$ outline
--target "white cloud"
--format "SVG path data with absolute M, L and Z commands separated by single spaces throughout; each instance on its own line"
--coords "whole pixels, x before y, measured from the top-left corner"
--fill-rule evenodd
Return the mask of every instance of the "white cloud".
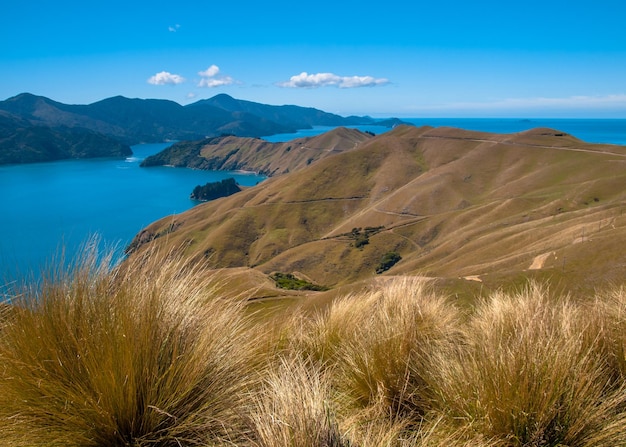
M 177 32 L 179 28 L 180 30 L 180 26 L 181 25 L 177 24 L 174 26 L 169 26 L 168 29 L 170 32 Z
M 165 71 L 163 71 L 154 75 L 147 80 L 148 83 L 154 85 L 164 85 L 168 84 L 173 85 L 181 84 L 185 82 L 185 78 L 179 75 L 170 73 Z
M 221 86 L 230 85 L 234 83 L 234 81 L 230 76 L 226 76 L 219 79 L 205 78 L 200 80 L 197 87 L 203 87 L 212 88 Z
M 198 83 L 198 87 L 204 87 L 211 88 L 228 85 L 234 84 L 235 80 L 229 76 L 220 76 L 220 70 L 218 66 L 213 64 L 205 70 L 198 72 L 202 79 Z
M 341 88 L 371 87 L 375 86 L 388 84 L 389 80 L 385 78 L 375 78 L 371 76 L 341 76 L 331 73 L 322 73 L 310 74 L 303 72 L 298 75 L 294 75 L 287 81 L 279 82 L 277 85 L 281 87 L 294 88 L 314 88 L 330 86 L 335 86 Z
M 214 64 L 207 68 L 207 70 L 198 72 L 199 75 L 203 77 L 213 77 L 219 74 L 220 68 L 216 65 Z

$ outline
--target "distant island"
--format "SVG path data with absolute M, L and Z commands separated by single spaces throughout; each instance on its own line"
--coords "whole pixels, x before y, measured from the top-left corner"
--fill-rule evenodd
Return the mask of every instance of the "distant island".
M 57 102 L 45 97 L 24 93 L 0 102 L 0 164 L 36 162 L 72 158 L 109 157 L 123 157 L 131 154 L 130 145 L 155 142 L 197 140 L 228 135 L 243 137 L 257 137 L 282 133 L 291 133 L 316 126 L 343 126 L 373 124 L 392 127 L 402 122 L 397 119 L 377 120 L 367 116 L 354 116 L 344 117 L 312 108 L 289 105 L 274 106 L 236 99 L 226 94 L 222 94 L 184 106 L 172 101 L 155 99 L 133 99 L 117 96 L 86 105 L 70 105 Z
M 217 199 L 223 197 L 227 197 L 240 191 L 241 191 L 241 187 L 237 183 L 233 177 L 216 182 L 210 182 L 202 186 L 198 185 L 194 188 L 190 196 L 191 199 L 202 201 L 208 201 Z

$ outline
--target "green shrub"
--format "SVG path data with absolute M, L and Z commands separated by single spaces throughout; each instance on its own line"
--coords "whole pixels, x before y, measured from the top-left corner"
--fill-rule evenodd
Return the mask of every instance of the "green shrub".
M 381 231 L 385 226 L 380 226 L 378 227 L 365 227 L 364 229 L 360 227 L 356 227 L 352 229 L 350 233 L 344 234 L 344 236 L 347 236 L 354 240 L 353 246 L 356 248 L 361 248 L 369 243 L 369 237 Z
M 366 245 L 369 244 L 369 239 L 367 236 L 363 235 L 356 236 L 354 244 L 355 248 L 361 248 Z
M 278 287 L 289 290 L 302 290 L 321 291 L 328 290 L 328 288 L 310 282 L 296 277 L 292 274 L 288 274 L 277 272 L 270 276 L 276 283 Z
M 395 252 L 389 252 L 385 254 L 376 268 L 376 274 L 380 274 L 388 270 L 401 260 L 402 258 L 399 253 Z

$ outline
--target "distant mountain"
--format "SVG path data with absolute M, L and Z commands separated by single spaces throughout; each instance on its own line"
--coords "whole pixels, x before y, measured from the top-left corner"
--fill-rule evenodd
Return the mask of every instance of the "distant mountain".
M 291 105 L 275 106 L 239 100 L 223 94 L 185 106 L 172 101 L 152 99 L 133 99 L 117 96 L 86 105 L 73 105 L 63 104 L 41 96 L 24 93 L 0 102 L 0 112 L 2 112 L 5 144 L 24 138 L 14 134 L 28 126 L 33 127 L 33 132 L 40 136 L 47 132 L 57 137 L 51 138 L 49 146 L 67 133 L 69 141 L 75 139 L 71 134 L 91 135 L 94 140 L 99 133 L 103 143 L 109 138 L 128 145 L 144 142 L 159 142 L 171 140 L 197 140 L 226 134 L 245 137 L 256 137 L 281 133 L 290 133 L 316 125 L 337 126 L 378 123 L 370 117 L 343 117 L 316 109 Z M 32 150 L 44 154 L 47 150 L 42 145 L 46 138 L 27 137 Z M 0 146 L 2 152 L 11 151 L 12 155 L 0 155 L 0 159 L 5 158 L 15 159 L 17 147 Z M 61 146 L 56 149 L 60 157 L 65 151 Z M 26 153 L 21 159 L 26 162 L 32 158 Z
M 513 134 L 496 134 L 441 128 L 399 126 L 392 131 L 364 140 L 351 148 L 326 157 L 225 198 L 203 204 L 181 214 L 161 219 L 136 236 L 130 251 L 154 249 L 153 253 L 183 252 L 187 262 L 234 273 L 247 288 L 243 292 L 252 297 L 280 296 L 283 292 L 269 289 L 267 276 L 277 271 L 328 287 L 351 287 L 379 276 L 376 267 L 393 253 L 397 262 L 381 275 L 417 275 L 431 278 L 457 294 L 475 287 L 486 291 L 519 285 L 523 278 L 550 279 L 553 288 L 584 295 L 605 284 L 626 285 L 626 216 L 623 209 L 626 202 L 626 146 L 588 144 L 557 130 L 539 129 Z M 203 146 L 201 159 L 222 146 L 224 141 Z
M 34 124 L 53 128 L 62 126 L 71 128 L 80 127 L 120 139 L 130 144 L 142 142 L 161 142 L 167 140 L 189 140 L 221 135 L 226 133 L 239 136 L 258 136 L 292 132 L 316 125 L 343 126 L 357 124 L 370 124 L 376 122 L 370 117 L 343 117 L 315 109 L 290 105 L 284 106 L 274 106 L 239 100 L 223 94 L 185 106 L 168 100 L 146 99 L 131 99 L 120 96 L 113 97 L 87 105 L 67 105 L 39 96 L 25 93 L 0 102 L 0 109 Z
M 189 142 L 179 142 L 144 160 L 140 166 L 144 167 L 161 166 L 165 165 L 210 170 L 246 170 L 269 176 L 286 173 L 299 169 L 328 156 L 353 149 L 363 142 L 373 138 L 372 135 L 357 130 L 340 127 L 318 136 L 295 139 L 288 142 L 272 143 L 261 139 L 230 136 L 224 136 Z
M 28 121 L 0 111 L 0 164 L 11 164 L 41 162 L 75 158 L 118 157 L 126 157 L 132 154 L 131 147 L 113 138 L 84 128 L 50 127 L 32 124 Z
M 357 116 L 343 117 L 335 114 L 324 112 L 318 109 L 289 105 L 276 106 L 235 99 L 225 94 L 219 94 L 209 99 L 199 101 L 187 107 L 195 107 L 208 105 L 233 112 L 245 112 L 278 123 L 297 129 L 311 128 L 313 126 L 344 126 L 364 124 L 373 124 L 377 121 L 369 117 L 355 117 Z

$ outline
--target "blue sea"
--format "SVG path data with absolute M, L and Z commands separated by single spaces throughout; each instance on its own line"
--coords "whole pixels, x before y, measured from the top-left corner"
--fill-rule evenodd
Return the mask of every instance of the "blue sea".
M 142 228 L 163 217 L 188 210 L 199 203 L 189 198 L 194 186 L 233 177 L 242 186 L 254 186 L 266 177 L 246 173 L 207 171 L 167 167 L 140 168 L 139 164 L 146 157 L 162 150 L 172 143 L 133 145 L 133 156 L 125 159 L 73 160 L 33 164 L 0 166 L 0 296 L 2 283 L 33 273 L 37 275 L 44 266 L 63 253 L 67 260 L 72 260 L 92 236 L 99 237 L 102 251 L 116 248 L 119 255 Z
M 447 127 L 453 127 L 479 131 L 502 133 L 514 133 L 539 127 L 555 129 L 572 135 L 586 142 L 626 145 L 626 119 L 522 119 L 506 118 L 502 119 L 490 118 L 402 118 L 402 121 L 418 126 Z M 282 134 L 265 137 L 268 141 L 277 142 L 288 141 L 295 138 L 314 136 L 332 129 L 334 127 L 322 126 L 317 126 L 312 129 L 306 129 L 290 134 Z M 390 128 L 372 125 L 364 126 L 348 126 L 377 134 L 387 132 Z
M 142 228 L 163 217 L 185 211 L 198 204 L 189 198 L 189 194 L 196 185 L 234 177 L 242 185 L 251 186 L 263 181 L 265 177 L 237 172 L 221 172 L 162 167 L 140 168 L 139 163 L 146 157 L 166 148 L 168 143 L 133 146 L 134 157 L 123 159 L 75 160 L 23 165 L 0 166 L 0 296 L 3 283 L 32 272 L 36 273 L 63 251 L 68 259 L 73 258 L 89 238 L 98 235 L 104 250 L 117 246 L 119 254 Z M 445 126 L 492 132 L 507 133 L 517 132 L 537 127 L 549 127 L 571 134 L 585 141 L 626 145 L 626 119 L 484 119 L 412 118 L 403 120 L 416 125 Z M 288 141 L 295 138 L 318 135 L 333 128 L 319 126 L 292 134 L 282 134 L 264 138 L 270 141 Z M 378 135 L 389 130 L 382 126 L 352 126 Z

